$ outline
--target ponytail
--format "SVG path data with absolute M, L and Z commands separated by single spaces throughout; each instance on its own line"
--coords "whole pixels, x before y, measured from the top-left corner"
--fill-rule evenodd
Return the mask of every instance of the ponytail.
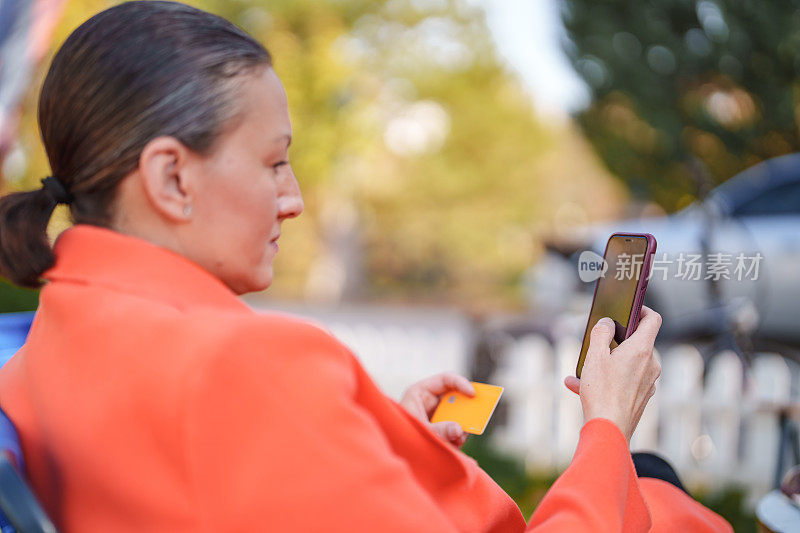
M 47 236 L 47 227 L 52 214 L 58 202 L 48 188 L 44 187 L 33 191 L 12 193 L 0 198 L 0 273 L 16 285 L 32 288 L 41 287 L 41 275 L 54 264 L 54 255 Z

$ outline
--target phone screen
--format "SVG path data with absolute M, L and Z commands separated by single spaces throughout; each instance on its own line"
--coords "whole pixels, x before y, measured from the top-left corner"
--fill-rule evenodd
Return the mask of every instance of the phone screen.
M 607 270 L 597 281 L 596 291 L 582 345 L 576 373 L 579 378 L 589 345 L 591 328 L 603 317 L 613 318 L 615 325 L 615 334 L 611 344 L 612 351 L 624 339 L 632 312 L 647 250 L 647 241 L 646 237 L 615 235 L 609 239 L 604 258 L 608 266 Z

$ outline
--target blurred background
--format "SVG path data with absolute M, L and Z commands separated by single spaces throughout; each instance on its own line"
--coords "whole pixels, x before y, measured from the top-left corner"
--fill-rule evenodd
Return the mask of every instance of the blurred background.
M 675 463 L 696 496 L 729 519 L 739 531 L 755 530 L 754 511 L 791 465 L 799 463 L 800 231 L 800 154 L 800 41 L 800 2 L 737 0 L 201 0 L 185 2 L 228 18 L 265 43 L 288 93 L 294 136 L 290 157 L 307 205 L 303 216 L 286 224 L 271 289 L 246 298 L 253 307 L 288 310 L 320 320 L 355 351 L 385 391 L 396 399 L 412 381 L 444 369 L 507 387 L 487 434 L 470 438 L 465 448 L 518 502 L 527 516 L 572 455 L 581 421 L 579 401 L 562 387 L 563 376 L 573 374 L 595 284 L 579 280 L 576 260 L 584 249 L 601 253 L 612 231 L 647 231 L 657 236 L 662 271 L 650 281 L 647 303 L 665 316 L 658 347 L 664 370 L 659 390 L 636 433 L 634 447 L 659 450 Z M 50 172 L 35 122 L 38 93 L 51 55 L 77 25 L 114 2 L 103 0 L 0 0 L 0 191 L 34 188 Z M 38 295 L 0 281 L 1 356 L 9 357 L 23 340 Z M 761 256 L 756 275 L 740 281 L 733 275 L 736 255 Z M 704 260 L 697 280 L 681 277 L 680 254 L 699 254 Z M 729 276 L 713 275 L 708 259 L 715 254 L 730 256 Z M 51 228 L 53 238 L 70 223 L 59 207 Z

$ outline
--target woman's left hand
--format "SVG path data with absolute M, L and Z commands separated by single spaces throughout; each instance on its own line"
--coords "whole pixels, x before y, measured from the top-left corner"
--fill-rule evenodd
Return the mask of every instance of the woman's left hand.
M 438 374 L 411 385 L 403 394 L 400 403 L 410 414 L 429 426 L 433 431 L 447 442 L 459 448 L 464 444 L 468 435 L 457 422 L 440 422 L 433 424 L 429 421 L 439 402 L 442 395 L 452 390 L 457 390 L 471 397 L 475 394 L 474 388 L 468 379 L 455 373 L 445 373 Z

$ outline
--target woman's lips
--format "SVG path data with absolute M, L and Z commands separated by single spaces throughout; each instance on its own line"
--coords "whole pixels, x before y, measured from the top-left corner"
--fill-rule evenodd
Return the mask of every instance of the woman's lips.
M 278 253 L 279 247 L 277 242 L 281 235 L 280 231 L 271 239 L 269 243 L 272 248 L 274 253 Z

